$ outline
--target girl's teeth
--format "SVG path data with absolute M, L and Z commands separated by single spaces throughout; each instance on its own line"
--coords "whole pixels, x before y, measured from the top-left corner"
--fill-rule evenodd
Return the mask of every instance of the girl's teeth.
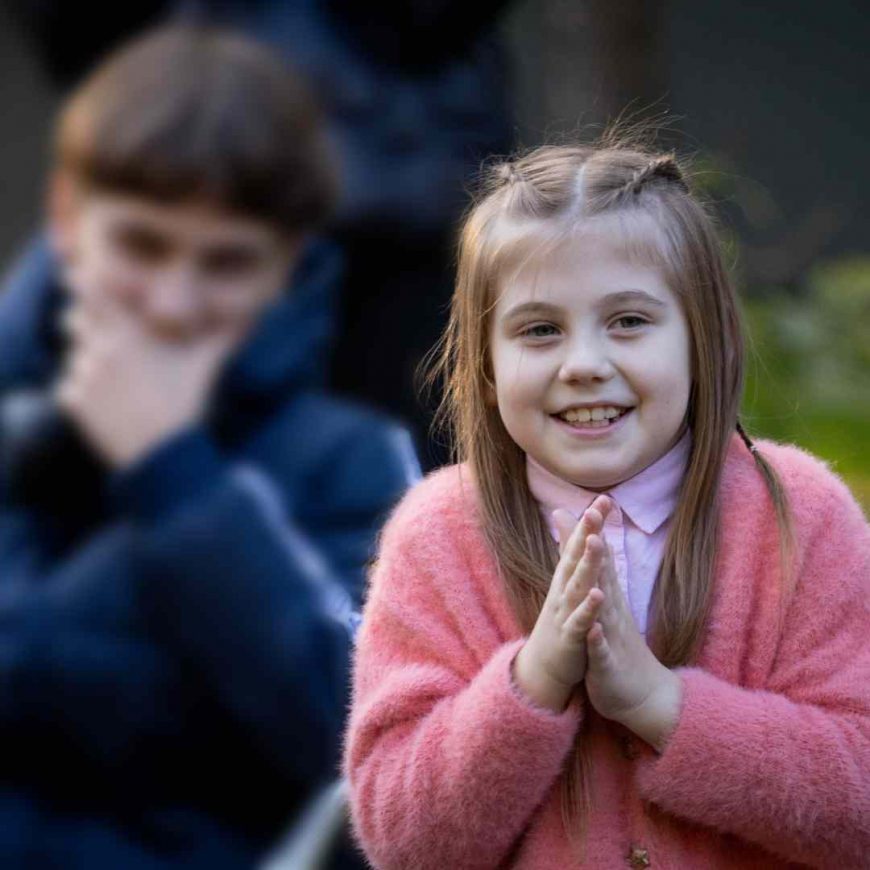
M 573 425 L 582 424 L 584 428 L 603 428 L 612 424 L 614 420 L 624 415 L 628 411 L 615 408 L 611 406 L 606 407 L 575 409 L 561 415 L 562 419 Z

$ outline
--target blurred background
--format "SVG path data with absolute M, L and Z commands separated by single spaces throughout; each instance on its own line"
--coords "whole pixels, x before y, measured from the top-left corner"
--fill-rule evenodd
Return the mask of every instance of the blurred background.
M 701 184 L 716 203 L 745 305 L 752 340 L 744 415 L 749 432 L 805 445 L 843 474 L 865 506 L 870 505 L 870 241 L 870 211 L 866 210 L 868 121 L 861 108 L 869 72 L 867 12 L 854 0 L 815 3 L 687 0 L 653 3 L 636 0 L 550 0 L 464 4 L 445 2 L 354 5 L 341 2 L 126 4 L 123 11 L 86 16 L 82 5 L 13 1 L 0 5 L 0 95 L 2 102 L 0 256 L 6 264 L 38 226 L 52 115 L 66 89 L 108 48 L 146 23 L 174 14 L 204 14 L 237 24 L 279 46 L 309 77 L 326 106 L 345 169 L 345 201 L 334 231 L 344 248 L 347 268 L 336 323 L 331 385 L 412 421 L 426 468 L 446 460 L 445 448 L 424 435 L 431 410 L 418 400 L 412 370 L 442 327 L 450 291 L 453 233 L 473 171 L 488 153 L 591 134 L 620 113 L 662 121 L 662 143 L 694 156 Z

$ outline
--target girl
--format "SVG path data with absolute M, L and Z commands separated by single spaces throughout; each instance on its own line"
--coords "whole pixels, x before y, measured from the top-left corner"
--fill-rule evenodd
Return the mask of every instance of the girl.
M 493 169 L 462 230 L 457 289 L 440 362 L 461 462 L 431 473 L 402 500 L 383 531 L 355 658 L 354 695 L 345 756 L 355 831 L 375 867 L 408 870 L 615 868 L 870 867 L 870 527 L 848 489 L 823 463 L 791 445 L 750 440 L 737 420 L 744 371 L 738 307 L 711 220 L 691 193 L 676 158 L 613 143 L 592 147 L 546 147 Z

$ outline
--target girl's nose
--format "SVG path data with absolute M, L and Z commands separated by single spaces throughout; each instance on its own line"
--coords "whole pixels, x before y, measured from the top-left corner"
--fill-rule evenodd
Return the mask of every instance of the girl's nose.
M 582 338 L 574 342 L 568 347 L 568 351 L 559 369 L 559 379 L 565 382 L 571 382 L 593 380 L 605 380 L 611 377 L 614 371 L 614 366 L 604 347 L 594 339 L 588 338 Z

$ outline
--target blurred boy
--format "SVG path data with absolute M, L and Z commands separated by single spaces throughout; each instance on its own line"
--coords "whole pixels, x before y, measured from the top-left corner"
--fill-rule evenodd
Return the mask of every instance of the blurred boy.
M 317 115 L 295 78 L 255 43 L 217 30 L 165 29 L 147 34 L 108 60 L 73 95 L 60 118 L 49 200 L 50 246 L 29 256 L 0 299 L 0 850 L 3 865 L 75 868 L 252 867 L 317 789 L 335 777 L 345 705 L 348 656 L 367 561 L 379 523 L 417 471 L 405 432 L 372 415 L 314 390 L 325 333 L 324 292 L 335 279 L 327 252 L 308 236 L 327 215 L 334 185 Z

